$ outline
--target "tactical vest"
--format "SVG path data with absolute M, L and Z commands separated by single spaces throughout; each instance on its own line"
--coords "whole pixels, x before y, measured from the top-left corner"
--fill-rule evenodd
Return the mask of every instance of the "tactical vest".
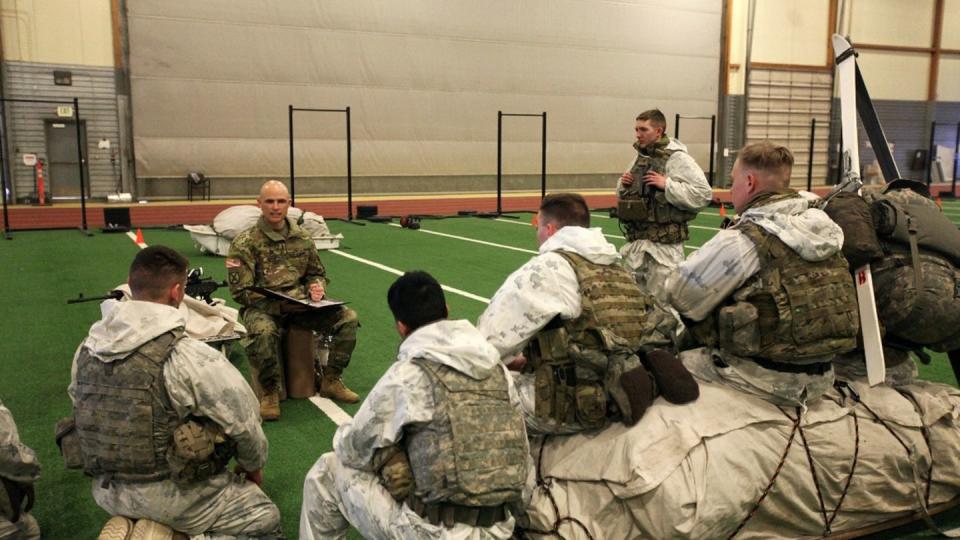
M 124 359 L 108 363 L 96 359 L 86 347 L 81 348 L 77 362 L 75 418 L 83 455 L 85 472 L 93 476 L 106 475 L 111 479 L 123 482 L 147 482 L 170 478 L 167 456 L 174 430 L 180 421 L 171 404 L 164 382 L 163 368 L 176 344 L 183 336 L 183 329 L 175 329 L 145 343 Z
M 575 319 L 548 324 L 528 345 L 526 355 L 534 371 L 536 416 L 558 422 L 569 427 L 577 426 L 587 429 L 603 427 L 608 417 L 628 419 L 629 409 L 621 395 L 620 374 L 643 366 L 635 353 L 641 349 L 670 346 L 670 339 L 660 331 L 662 319 L 670 314 L 656 310 L 652 298 L 638 288 L 632 275 L 618 264 L 604 265 L 593 263 L 575 253 L 558 251 L 576 272 L 581 298 L 581 315 Z M 614 399 L 617 407 L 608 407 L 608 396 Z
M 884 257 L 871 266 L 879 318 L 886 332 L 885 341 L 895 346 L 911 349 L 925 346 L 938 351 L 949 351 L 960 347 L 960 230 L 945 216 L 931 199 L 910 189 L 897 189 L 883 193 L 866 192 L 863 197 L 872 204 L 874 220 L 884 253 Z
M 682 209 L 672 205 L 667 201 L 664 190 L 646 186 L 641 178 L 650 170 L 666 175 L 666 164 L 672 154 L 681 150 L 665 148 L 670 140 L 665 137 L 648 148 L 649 153 L 638 150 L 638 156 L 630 170 L 635 182 L 623 191 L 618 202 L 618 217 L 623 231 L 628 241 L 645 239 L 660 243 L 676 243 L 685 241 L 689 236 L 687 222 L 695 218 L 697 213 Z
M 730 303 L 718 306 L 714 312 L 717 345 L 722 350 L 738 356 L 784 363 L 802 364 L 820 361 L 854 349 L 859 331 L 859 316 L 855 290 L 846 260 L 839 251 L 828 259 L 815 262 L 805 260 L 777 237 L 753 222 L 741 222 L 733 226 L 756 245 L 760 270 L 733 293 Z M 768 197 L 754 207 L 798 196 L 795 192 Z
M 498 365 L 487 379 L 476 380 L 447 366 L 416 359 L 415 363 L 423 369 L 432 383 L 434 400 L 437 405 L 433 420 L 428 423 L 408 426 L 403 438 L 416 485 L 415 495 L 425 503 L 444 502 L 467 506 L 491 506 L 519 502 L 527 476 L 527 443 L 522 415 L 510 404 L 507 378 Z

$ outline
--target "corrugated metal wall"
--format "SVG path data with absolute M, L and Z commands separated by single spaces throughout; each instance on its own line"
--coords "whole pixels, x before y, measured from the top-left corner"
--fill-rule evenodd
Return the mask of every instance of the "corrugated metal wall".
M 732 175 L 732 169 L 737 157 L 737 151 L 744 145 L 743 138 L 743 130 L 745 119 L 745 106 L 746 100 L 744 94 L 733 94 L 725 96 L 723 104 L 725 111 L 725 126 L 719 126 L 718 131 L 722 130 L 725 137 L 724 141 L 725 147 L 720 149 L 718 182 L 714 184 L 714 188 L 726 188 L 730 186 Z M 727 150 L 726 155 L 723 150 Z
M 947 102 L 945 103 L 937 103 L 935 107 L 935 115 L 934 119 L 937 123 L 937 127 L 934 140 L 936 144 L 957 151 L 958 135 L 960 135 L 960 102 Z M 960 171 L 957 167 L 958 163 L 958 158 L 955 153 L 953 164 L 943 164 L 946 181 L 951 181 L 955 177 L 960 178 Z
M 75 97 L 79 98 L 80 119 L 86 121 L 88 145 L 86 151 L 91 197 L 102 198 L 115 191 L 120 178 L 119 156 L 115 165 L 111 163 L 111 157 L 118 149 L 118 126 L 114 68 L 15 62 L 5 62 L 3 66 L 6 98 L 55 100 L 69 102 Z M 57 119 L 55 104 L 8 102 L 6 106 L 6 128 L 9 135 L 5 141 L 11 165 L 13 196 L 19 198 L 31 195 L 35 192 L 33 167 L 24 166 L 20 157 L 25 153 L 33 153 L 45 159 L 47 153 L 43 121 Z M 72 86 L 58 86 L 54 84 L 53 70 L 66 70 L 72 73 Z M 110 150 L 98 149 L 100 139 L 110 140 Z
M 918 150 L 927 150 L 929 143 L 930 129 L 935 103 L 920 101 L 888 100 L 873 100 L 874 106 L 888 142 L 894 144 L 893 156 L 902 177 L 926 181 L 925 168 L 911 169 L 914 152 Z M 866 167 L 876 159 L 866 133 L 860 123 L 859 132 L 861 171 L 864 175 Z

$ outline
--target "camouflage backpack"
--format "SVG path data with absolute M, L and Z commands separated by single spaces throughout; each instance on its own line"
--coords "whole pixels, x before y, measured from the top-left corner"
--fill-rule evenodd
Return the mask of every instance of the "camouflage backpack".
M 889 184 L 883 192 L 865 192 L 864 199 L 870 204 L 874 223 L 884 254 L 883 258 L 873 263 L 872 270 L 879 318 L 886 332 L 885 340 L 892 345 L 907 349 L 926 347 L 938 351 L 947 351 L 960 348 L 960 230 L 950 221 L 927 195 L 925 185 L 912 181 L 898 180 Z

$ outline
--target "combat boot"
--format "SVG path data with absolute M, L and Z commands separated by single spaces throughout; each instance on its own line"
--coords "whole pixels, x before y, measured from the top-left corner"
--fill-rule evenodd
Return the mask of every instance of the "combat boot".
M 134 522 L 129 518 L 122 516 L 112 516 L 106 523 L 101 530 L 97 540 L 126 540 L 134 527 Z
M 359 399 L 359 395 L 347 388 L 340 377 L 342 372 L 338 369 L 327 366 L 324 368 L 319 387 L 319 395 L 343 403 L 356 403 Z
M 260 412 L 262 420 L 267 421 L 277 421 L 280 417 L 280 400 L 278 391 L 275 391 L 263 394 L 260 400 Z
M 128 540 L 178 540 L 187 537 L 175 531 L 170 527 L 148 519 L 140 519 L 135 524 Z
M 642 363 L 650 372 L 655 380 L 657 391 L 667 401 L 674 404 L 682 404 L 694 401 L 699 397 L 699 385 L 680 360 L 674 355 L 667 351 L 660 349 L 655 349 L 643 355 Z

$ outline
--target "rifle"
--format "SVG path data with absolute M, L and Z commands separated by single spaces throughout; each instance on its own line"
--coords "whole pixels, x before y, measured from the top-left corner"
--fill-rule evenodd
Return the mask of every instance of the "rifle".
M 217 281 L 210 277 L 203 277 L 203 267 L 197 267 L 190 270 L 187 277 L 185 292 L 188 296 L 204 301 L 208 304 L 213 304 L 212 293 L 216 291 L 218 288 L 227 286 L 227 281 Z
M 218 288 L 227 286 L 226 281 L 217 281 L 210 277 L 203 277 L 203 267 L 197 267 L 192 269 L 188 272 L 185 290 L 185 294 L 194 298 L 205 301 L 208 304 L 213 304 L 212 293 L 216 291 Z M 86 297 L 82 293 L 78 293 L 78 297 L 73 299 L 68 299 L 66 304 L 71 304 L 96 301 L 101 301 L 110 299 L 119 300 L 123 298 L 123 292 L 119 290 L 112 290 L 107 294 L 102 296 Z
M 86 297 L 82 293 L 78 293 L 78 297 L 74 299 L 68 299 L 65 303 L 71 304 L 95 301 L 100 301 L 110 299 L 119 300 L 123 298 L 123 292 L 119 290 L 112 290 L 107 294 L 102 296 Z

